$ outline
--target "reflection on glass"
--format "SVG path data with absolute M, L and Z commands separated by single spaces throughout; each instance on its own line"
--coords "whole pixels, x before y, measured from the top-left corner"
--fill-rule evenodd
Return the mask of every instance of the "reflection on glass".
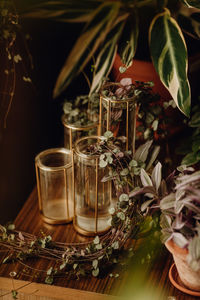
M 38 194 L 39 204 L 39 208 L 44 220 L 48 223 L 53 224 L 58 224 L 70 222 L 72 220 L 73 216 L 74 209 L 73 205 L 72 182 L 72 156 L 71 152 L 63 148 L 57 148 L 55 149 L 51 149 L 44 151 L 37 155 L 35 160 Z
M 74 174 L 75 182 L 74 180 L 75 192 L 74 196 L 75 198 L 75 217 L 74 221 L 75 229 L 81 233 L 87 235 L 92 235 L 98 233 L 105 232 L 109 227 L 109 222 L 111 219 L 109 212 L 109 208 L 115 205 L 113 197 L 112 199 L 111 186 L 111 182 L 102 182 L 102 179 L 108 172 L 107 168 L 99 168 L 99 156 L 88 152 L 88 147 L 100 141 L 100 137 L 96 137 L 92 136 L 94 137 L 83 138 L 78 141 L 75 145 L 74 166 Z

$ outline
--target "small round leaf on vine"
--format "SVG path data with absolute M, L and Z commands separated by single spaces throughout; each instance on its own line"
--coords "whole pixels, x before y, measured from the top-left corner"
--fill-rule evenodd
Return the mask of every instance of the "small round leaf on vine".
M 129 197 L 128 194 L 127 194 L 124 193 L 120 195 L 119 200 L 121 202 L 125 201 L 129 201 Z
M 113 137 L 113 133 L 111 131 L 107 131 L 104 133 L 104 137 L 106 137 L 108 139 Z

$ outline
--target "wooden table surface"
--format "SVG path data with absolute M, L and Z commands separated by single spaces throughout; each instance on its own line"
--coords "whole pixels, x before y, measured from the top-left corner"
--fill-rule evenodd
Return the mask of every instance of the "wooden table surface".
M 107 298 L 112 299 L 119 295 L 123 295 L 126 291 L 126 284 L 128 277 L 128 271 L 126 271 L 117 278 L 110 277 L 109 275 L 103 278 L 98 278 L 90 277 L 77 280 L 69 280 L 67 277 L 63 278 L 57 278 L 51 287 L 43 283 L 41 276 L 37 276 L 38 272 L 28 268 L 20 263 L 10 263 L 8 264 L 0 264 L 0 289 L 9 291 L 16 289 L 20 292 L 37 296 L 45 296 L 49 299 L 55 298 L 62 299 L 98 299 Z M 51 235 L 54 240 L 62 242 L 83 242 L 89 239 L 75 233 L 72 224 L 64 225 L 49 225 L 43 222 L 39 214 L 37 195 L 37 191 L 35 188 L 15 220 L 16 229 L 38 235 L 40 230 Z M 150 286 L 159 287 L 159 291 L 153 299 L 160 299 L 173 300 L 171 299 L 185 300 L 200 299 L 200 298 L 185 294 L 175 288 L 170 282 L 168 278 L 169 269 L 172 264 L 172 258 L 164 248 L 150 272 L 148 278 Z M 46 260 L 41 259 L 39 260 L 29 261 L 28 264 L 36 269 L 44 269 L 48 270 L 51 266 L 51 262 Z M 13 271 L 17 273 L 17 275 L 14 280 L 8 275 Z M 1 263 L 7 254 L 3 254 L 0 252 L 1 257 L 0 261 Z M 150 299 L 147 295 L 146 300 Z M 170 298 L 169 296 L 172 296 L 176 298 Z M 133 297 L 132 299 L 137 299 Z

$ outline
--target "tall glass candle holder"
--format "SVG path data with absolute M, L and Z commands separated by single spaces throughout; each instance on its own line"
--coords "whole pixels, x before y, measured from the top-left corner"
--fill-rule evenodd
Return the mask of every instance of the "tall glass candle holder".
M 135 102 L 136 96 L 132 93 L 125 97 L 119 97 L 116 95 L 116 91 L 122 88 L 120 83 L 107 83 L 102 86 L 100 97 L 100 135 L 102 135 L 107 131 L 112 131 L 115 137 L 118 136 L 126 136 L 126 150 L 131 150 L 135 153 L 135 146 L 136 124 L 136 100 Z M 113 96 L 109 96 L 109 91 L 110 93 Z
M 62 148 L 56 148 L 52 149 L 46 150 L 37 155 L 35 159 L 35 163 L 37 184 L 39 205 L 39 209 L 42 217 L 44 221 L 50 224 L 59 224 L 71 222 L 73 218 L 74 208 L 72 186 L 72 154 L 69 150 Z
M 101 181 L 104 175 L 108 173 L 108 169 L 99 167 L 99 156 L 87 151 L 90 146 L 100 142 L 100 137 L 94 136 L 82 138 L 76 142 L 74 152 L 74 226 L 75 230 L 84 235 L 88 236 L 92 236 L 106 232 L 110 228 L 109 221 L 111 220 L 111 216 L 109 213 L 109 208 L 115 206 L 115 201 L 112 197 L 111 182 L 103 182 Z
M 64 114 L 62 117 L 62 121 L 64 128 L 64 147 L 67 149 L 73 150 L 75 142 L 82 137 L 87 136 L 94 135 L 98 135 L 99 126 L 99 122 L 97 121 L 89 121 L 88 119 L 88 123 L 85 125 L 79 125 L 71 123 L 68 122 L 68 118 L 67 115 Z

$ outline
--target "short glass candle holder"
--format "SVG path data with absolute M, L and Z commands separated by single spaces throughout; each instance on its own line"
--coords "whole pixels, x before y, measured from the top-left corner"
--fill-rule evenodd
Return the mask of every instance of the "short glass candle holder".
M 39 209 L 41 214 L 44 221 L 50 224 L 61 224 L 71 222 L 73 218 L 74 208 L 72 186 L 72 154 L 69 150 L 62 148 L 57 148 L 53 149 L 49 149 L 42 152 L 36 156 L 35 161 L 36 174 L 38 194 L 39 205 Z
M 136 124 L 136 97 L 133 92 L 130 92 L 128 96 L 123 97 L 117 96 L 116 91 L 122 89 L 120 83 L 109 82 L 104 84 L 101 89 L 100 98 L 100 135 L 103 135 L 107 131 L 112 131 L 115 137 L 120 136 L 126 136 L 126 142 L 125 146 L 126 150 L 131 150 L 135 153 L 135 146 Z
M 102 178 L 108 173 L 108 168 L 100 168 L 99 163 L 99 155 L 93 154 L 88 150 L 90 146 L 95 144 L 101 141 L 101 138 L 96 136 L 92 136 L 90 137 L 85 137 L 78 140 L 75 145 L 74 152 L 74 223 L 74 227 L 76 231 L 83 235 L 92 236 L 105 233 L 110 227 L 111 216 L 109 212 L 109 208 L 115 206 L 116 202 L 112 195 L 111 182 L 102 182 Z
M 88 120 L 87 124 L 83 125 L 75 124 L 68 122 L 67 114 L 66 116 L 65 113 L 62 117 L 62 121 L 64 128 L 64 147 L 67 149 L 72 150 L 74 147 L 75 142 L 82 137 L 94 135 L 98 135 L 99 128 L 99 124 L 98 121 L 93 121 L 88 119 Z

